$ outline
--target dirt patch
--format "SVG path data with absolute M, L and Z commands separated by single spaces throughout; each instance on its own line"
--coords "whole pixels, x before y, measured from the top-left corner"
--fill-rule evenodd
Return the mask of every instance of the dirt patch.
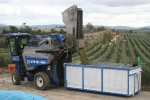
M 103 30 L 102 32 L 98 32 L 92 33 L 84 34 L 84 39 L 86 44 L 92 44 L 97 43 L 98 39 L 101 38 L 104 32 Z
M 6 73 L 5 69 L 0 69 L 0 74 L 2 74 Z
M 149 91 L 150 93 L 150 86 L 149 86 L 143 85 L 145 86 L 142 86 L 141 90 L 144 91 Z

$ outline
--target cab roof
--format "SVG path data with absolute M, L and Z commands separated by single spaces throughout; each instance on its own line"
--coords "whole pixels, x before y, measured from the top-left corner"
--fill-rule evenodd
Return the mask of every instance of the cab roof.
M 16 36 L 27 35 L 31 35 L 28 33 L 23 33 L 17 32 L 19 33 L 11 33 L 5 34 L 5 37 L 10 36 Z

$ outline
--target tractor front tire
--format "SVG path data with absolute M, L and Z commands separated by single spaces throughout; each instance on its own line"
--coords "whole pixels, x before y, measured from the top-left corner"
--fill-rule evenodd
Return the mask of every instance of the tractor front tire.
M 16 85 L 20 85 L 21 81 L 20 75 L 19 71 L 15 70 L 12 74 L 11 76 L 13 84 Z
M 44 72 L 39 72 L 35 74 L 34 79 L 34 83 L 37 89 L 41 90 L 45 90 L 49 88 L 50 86 L 50 79 L 48 75 L 49 74 L 47 74 Z

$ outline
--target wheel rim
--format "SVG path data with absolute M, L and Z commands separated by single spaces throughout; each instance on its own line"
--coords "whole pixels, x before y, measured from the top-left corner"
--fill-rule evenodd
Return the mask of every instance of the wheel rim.
M 43 85 L 43 78 L 40 76 L 39 75 L 36 79 L 36 82 L 38 87 L 42 87 Z
M 14 82 L 16 82 L 15 75 L 14 73 L 12 76 L 13 83 Z

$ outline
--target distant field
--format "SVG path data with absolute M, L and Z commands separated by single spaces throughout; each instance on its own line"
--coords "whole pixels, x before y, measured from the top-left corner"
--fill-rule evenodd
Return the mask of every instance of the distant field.
M 90 61 L 95 62 L 109 62 L 118 63 L 131 64 L 133 62 L 134 58 L 135 51 L 140 57 L 141 57 L 143 65 L 142 80 L 142 84 L 150 85 L 150 35 L 146 34 L 123 34 L 123 36 L 124 38 L 119 41 L 115 44 L 114 40 L 113 42 L 112 40 L 111 44 L 108 42 L 105 44 L 104 45 L 100 44 L 94 44 L 86 47 L 85 49 L 87 54 Z M 80 57 L 76 52 L 73 56 L 73 61 L 80 61 Z

